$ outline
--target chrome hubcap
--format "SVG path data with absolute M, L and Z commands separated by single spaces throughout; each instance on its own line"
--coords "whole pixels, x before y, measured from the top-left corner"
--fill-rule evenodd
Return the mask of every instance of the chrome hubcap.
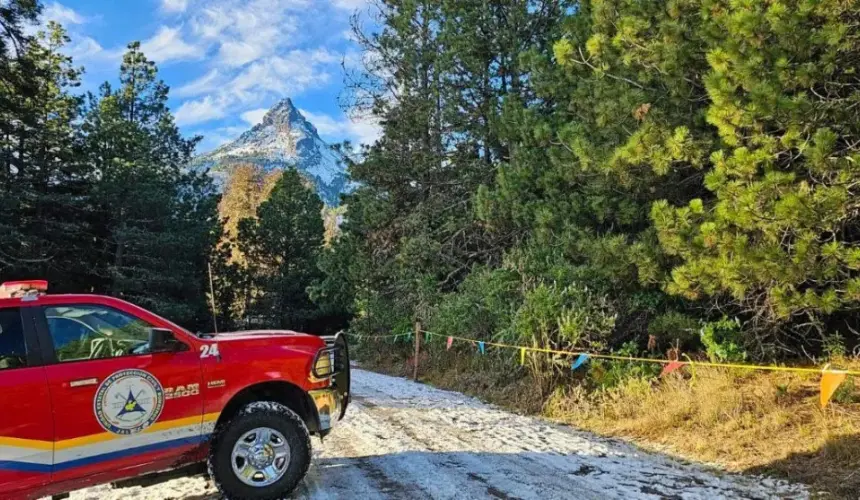
M 271 485 L 280 479 L 285 473 L 290 462 L 290 447 L 283 435 L 276 430 L 265 427 L 260 427 L 244 433 L 235 444 L 231 456 L 231 462 L 234 473 L 245 484 L 256 487 L 263 487 Z

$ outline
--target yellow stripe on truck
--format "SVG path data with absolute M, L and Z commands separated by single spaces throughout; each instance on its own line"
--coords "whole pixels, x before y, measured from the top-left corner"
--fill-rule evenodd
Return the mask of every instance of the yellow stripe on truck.
M 59 441 L 32 440 L 9 437 L 0 437 L 0 446 L 4 446 L 40 450 L 63 450 L 118 439 L 126 437 L 108 432 L 95 434 Z M 146 433 L 157 432 L 196 424 L 216 421 L 220 417 L 220 412 L 215 412 L 202 415 L 160 422 L 157 422 L 142 432 Z

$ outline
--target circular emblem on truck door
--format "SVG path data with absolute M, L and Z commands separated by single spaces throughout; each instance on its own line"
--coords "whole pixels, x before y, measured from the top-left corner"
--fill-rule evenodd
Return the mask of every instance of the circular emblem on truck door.
M 162 412 L 164 401 L 164 393 L 160 382 L 151 374 L 142 370 L 130 369 L 116 372 L 103 381 L 97 390 L 94 401 L 94 412 L 100 424 L 108 431 L 116 434 L 127 435 L 138 433 L 150 426 L 156 421 Z

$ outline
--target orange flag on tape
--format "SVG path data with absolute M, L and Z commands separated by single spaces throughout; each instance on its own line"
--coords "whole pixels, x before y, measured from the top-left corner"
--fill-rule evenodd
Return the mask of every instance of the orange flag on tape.
M 454 338 L 449 336 L 447 339 L 446 348 L 446 350 L 450 350 L 451 347 L 453 343 Z
M 823 369 L 820 387 L 820 402 L 821 408 L 825 408 L 838 388 L 846 378 L 847 374 L 843 371 L 829 370 L 829 365 Z
M 677 370 L 686 364 L 686 363 L 678 361 L 672 361 L 666 364 L 661 373 L 661 377 L 669 374 Z

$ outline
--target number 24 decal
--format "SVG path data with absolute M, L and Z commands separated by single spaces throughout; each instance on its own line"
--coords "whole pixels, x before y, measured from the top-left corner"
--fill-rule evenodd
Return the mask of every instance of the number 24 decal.
M 220 354 L 218 344 L 214 344 L 210 345 L 205 345 L 201 346 L 201 353 L 200 358 L 202 359 L 210 357 L 216 357 L 220 358 Z

